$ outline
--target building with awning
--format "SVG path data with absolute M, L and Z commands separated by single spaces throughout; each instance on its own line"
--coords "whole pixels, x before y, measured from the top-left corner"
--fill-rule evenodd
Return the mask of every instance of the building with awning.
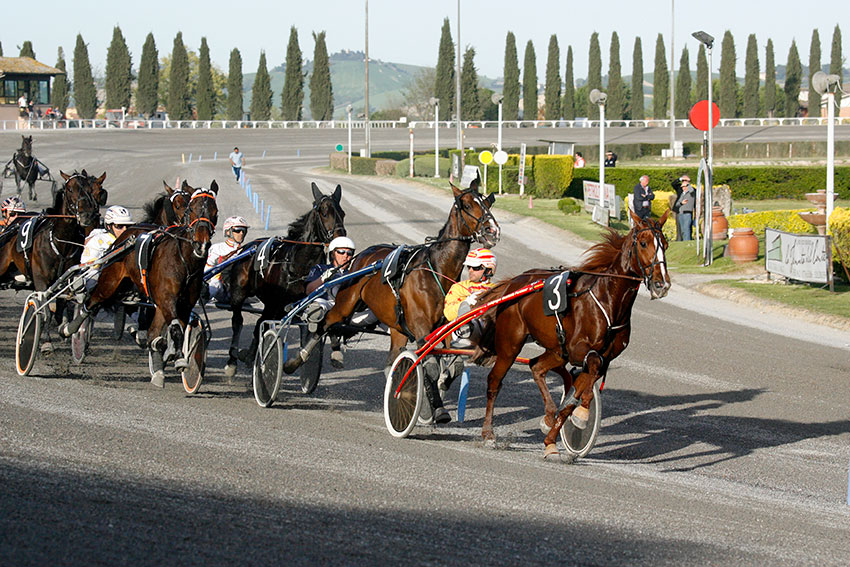
M 52 78 L 66 73 L 58 69 L 47 65 L 28 57 L 0 57 L 0 120 L 15 120 L 19 118 L 18 98 L 23 94 L 34 103 L 34 110 L 45 111 L 50 104 Z

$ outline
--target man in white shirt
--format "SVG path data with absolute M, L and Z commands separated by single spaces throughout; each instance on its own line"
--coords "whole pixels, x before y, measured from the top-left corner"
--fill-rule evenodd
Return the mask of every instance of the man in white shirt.
M 241 170 L 245 162 L 244 154 L 240 152 L 238 147 L 234 147 L 234 149 L 229 156 L 230 162 L 232 166 L 234 175 L 235 175 L 237 181 L 239 181 L 241 177 Z

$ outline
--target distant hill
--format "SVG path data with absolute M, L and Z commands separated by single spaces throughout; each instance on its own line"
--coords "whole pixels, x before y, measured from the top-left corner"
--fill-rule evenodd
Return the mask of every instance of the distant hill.
M 345 107 L 350 104 L 355 108 L 353 114 L 362 113 L 365 107 L 364 93 L 365 85 L 365 52 L 344 50 L 329 56 L 335 108 L 334 117 L 338 119 L 345 117 Z M 425 71 L 426 67 L 388 62 L 372 59 L 369 66 L 370 82 L 370 107 L 372 111 L 399 107 L 403 103 L 405 91 L 418 72 Z M 271 85 L 273 93 L 273 105 L 279 108 L 285 73 L 285 63 L 270 70 Z M 313 68 L 313 61 L 307 61 L 304 66 L 305 80 L 304 117 L 310 120 L 309 95 L 309 78 Z M 243 74 L 243 94 L 246 110 L 250 107 L 251 95 L 255 73 Z M 480 75 L 480 85 L 492 88 L 498 84 L 497 90 L 501 90 L 501 83 Z

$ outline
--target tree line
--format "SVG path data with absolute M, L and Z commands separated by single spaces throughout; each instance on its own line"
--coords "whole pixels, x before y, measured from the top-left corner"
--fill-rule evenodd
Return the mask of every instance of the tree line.
M 153 35 L 149 32 L 143 45 L 138 66 L 134 73 L 131 54 L 119 26 L 115 26 L 107 54 L 105 74 L 105 100 L 100 102 L 89 58 L 88 47 L 81 34 L 77 35 L 73 56 L 71 73 L 56 76 L 51 94 L 51 104 L 64 114 L 70 104 L 72 92 L 78 116 L 84 119 L 94 118 L 101 103 L 108 109 L 135 108 L 137 113 L 149 117 L 163 107 L 172 120 L 210 120 L 214 119 L 241 120 L 244 112 L 242 58 L 237 47 L 231 51 L 227 76 L 211 63 L 207 38 L 201 38 L 198 54 L 186 48 L 181 32 L 176 33 L 170 54 L 161 58 Z M 304 63 L 298 41 L 297 29 L 292 26 L 287 49 L 285 80 L 279 108 L 279 117 L 284 120 L 302 120 L 304 100 Z M 315 120 L 331 120 L 333 113 L 333 96 L 325 32 L 313 33 L 314 45 L 313 71 L 310 75 L 310 109 Z M 271 120 L 273 112 L 273 97 L 265 52 L 261 52 L 252 90 L 249 112 L 252 120 Z M 36 58 L 31 41 L 24 41 L 19 56 Z M 59 46 L 56 68 L 67 72 L 64 50 Z

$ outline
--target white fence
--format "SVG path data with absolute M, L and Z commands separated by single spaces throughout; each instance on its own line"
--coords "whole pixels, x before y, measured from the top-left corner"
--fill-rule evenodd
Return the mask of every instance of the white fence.
M 122 129 L 145 130 L 167 128 L 194 129 L 218 129 L 235 128 L 258 129 L 347 129 L 348 120 L 314 121 L 242 121 L 220 120 L 201 121 L 193 120 L 131 120 L 121 121 L 101 119 L 86 120 L 72 119 L 68 120 L 36 120 L 28 121 L 10 120 L 0 121 L 0 131 L 33 130 L 92 129 Z M 826 126 L 827 117 L 800 118 L 734 118 L 720 119 L 719 126 Z M 599 126 L 599 120 L 580 119 L 576 120 L 542 120 L 532 121 L 520 120 L 502 121 L 502 128 L 595 128 Z M 671 120 L 605 120 L 605 127 L 646 128 L 669 128 Z M 434 129 L 435 121 L 409 121 L 402 119 L 397 121 L 388 120 L 370 121 L 371 128 L 385 129 L 400 128 L 417 128 Z M 498 128 L 498 121 L 462 121 L 463 128 Z M 455 121 L 439 121 L 440 128 L 455 128 Z M 365 128 L 365 120 L 352 120 L 352 127 L 358 129 Z M 837 117 L 836 125 L 850 124 L 850 117 Z M 676 127 L 687 127 L 690 123 L 684 119 L 675 119 Z

